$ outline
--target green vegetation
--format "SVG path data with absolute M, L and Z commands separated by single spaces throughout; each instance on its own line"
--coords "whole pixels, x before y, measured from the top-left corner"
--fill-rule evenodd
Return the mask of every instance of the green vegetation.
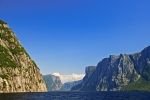
M 145 79 L 141 78 L 136 82 L 130 83 L 130 84 L 122 88 L 122 91 L 135 91 L 133 90 L 142 91 L 150 91 L 150 81 L 146 81 Z
M 0 39 L 1 39 L 7 43 L 8 43 L 8 49 L 4 48 L 6 47 L 0 46 L 0 67 L 3 67 L 1 66 L 6 67 L 6 66 L 9 67 L 15 67 L 17 65 L 16 62 L 12 61 L 12 57 L 13 56 L 16 55 L 21 55 L 25 53 L 29 59 L 31 59 L 27 52 L 25 50 L 20 44 L 14 34 L 11 30 L 12 29 L 6 28 L 2 26 L 1 28 L 0 26 Z M 12 55 L 12 56 L 11 56 L 8 52 L 8 51 L 12 53 Z M 35 62 L 33 60 L 33 64 L 36 66 Z
M 7 49 L 1 45 L 0 46 L 0 67 L 16 67 L 17 64 L 13 61 L 12 62 L 12 58 Z
M 1 78 L 4 79 L 8 79 L 9 76 L 7 75 L 0 75 Z
M 16 48 L 12 48 L 9 50 L 13 53 L 11 54 L 17 55 L 15 54 L 19 54 L 19 55 L 24 52 L 24 48 L 20 47 L 14 47 Z
M 150 81 L 150 65 L 148 63 L 144 68 L 143 73 L 142 71 L 142 76 L 148 81 Z
M 1 30 L 5 31 L 2 33 L 0 33 L 0 38 L 8 42 L 10 46 L 10 52 L 11 50 L 12 54 L 17 55 L 19 55 L 23 53 L 23 52 L 27 54 L 29 56 L 25 50 L 19 43 L 17 40 L 18 39 L 11 34 L 15 34 L 12 32 L 11 31 L 9 28 L 5 28 L 3 27 L 1 28 L 0 29 Z
M 10 30 L 10 29 L 2 27 L 0 29 L 1 30 L 0 37 L 2 39 L 9 42 L 9 43 L 13 43 L 15 42 L 10 40 L 14 38 L 11 34 L 13 34 Z

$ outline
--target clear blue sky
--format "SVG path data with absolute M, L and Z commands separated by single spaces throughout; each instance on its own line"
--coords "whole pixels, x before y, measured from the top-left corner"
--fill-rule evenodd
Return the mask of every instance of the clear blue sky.
M 0 0 L 0 18 L 8 22 L 10 27 L 12 28 L 23 45 L 29 53 L 39 66 L 43 74 L 57 72 L 66 73 L 64 74 L 73 73 L 84 73 L 84 68 L 89 65 L 96 65 L 102 58 L 107 57 L 111 54 L 127 53 L 131 53 L 139 51 L 150 44 L 150 0 Z

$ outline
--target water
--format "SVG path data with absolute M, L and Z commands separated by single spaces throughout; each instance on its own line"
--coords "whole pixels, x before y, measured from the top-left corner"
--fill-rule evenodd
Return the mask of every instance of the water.
M 0 94 L 0 100 L 150 100 L 150 92 L 48 92 L 46 93 L 12 93 L 4 94 Z

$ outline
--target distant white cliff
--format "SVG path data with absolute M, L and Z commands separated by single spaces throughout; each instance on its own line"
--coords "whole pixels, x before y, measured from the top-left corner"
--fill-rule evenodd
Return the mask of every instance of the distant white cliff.
M 82 80 L 85 75 L 86 74 L 74 74 L 76 73 L 70 74 L 62 74 L 58 73 L 54 73 L 51 75 L 58 76 L 62 82 L 63 83 L 77 81 Z
M 72 87 L 73 87 L 81 83 L 82 78 L 83 80 L 84 74 L 72 74 L 68 75 L 70 74 L 67 75 L 58 73 L 52 73 L 54 74 L 44 75 L 43 74 L 43 78 L 46 84 L 48 91 L 70 91 Z
M 50 74 L 48 75 L 43 75 L 43 78 L 46 84 L 46 86 L 49 92 L 50 91 L 59 91 L 61 88 L 63 84 L 62 83 L 59 77 L 57 76 L 55 76 Z

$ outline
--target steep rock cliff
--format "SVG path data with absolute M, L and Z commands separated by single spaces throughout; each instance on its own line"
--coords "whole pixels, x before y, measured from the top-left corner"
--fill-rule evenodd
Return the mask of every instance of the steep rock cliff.
M 46 87 L 39 69 L 35 63 L 30 57 L 28 54 L 19 42 L 14 33 L 8 26 L 4 21 L 0 20 L 0 92 L 38 92 L 47 91 Z
M 44 75 L 43 78 L 46 84 L 46 86 L 49 92 L 50 91 L 59 91 L 61 88 L 63 84 L 62 83 L 59 77 L 57 76 L 55 76 L 50 74 L 48 75 Z
M 96 66 L 87 66 L 85 70 L 86 75 L 85 76 L 81 82 L 80 80 L 80 83 L 72 87 L 71 90 L 75 91 L 79 91 L 83 88 L 86 83 L 87 81 L 88 83 L 88 81 L 91 76 L 95 71 L 96 70 Z M 89 91 L 91 87 L 88 87 L 88 89 Z
M 118 91 L 123 89 L 124 90 L 129 90 L 129 89 L 131 86 L 133 90 L 147 90 L 146 89 L 147 86 L 149 89 L 150 85 L 150 84 L 147 83 L 150 83 L 150 47 L 147 47 L 139 53 L 132 54 L 126 55 L 128 54 L 121 54 L 118 56 L 111 55 L 109 58 L 105 58 L 101 61 L 98 64 L 95 71 L 89 76 L 88 74 L 85 76 L 81 85 L 78 85 L 72 88 L 72 90 L 87 91 Z M 142 85 L 143 86 L 146 87 L 143 89 Z M 87 77 L 89 78 L 86 78 Z M 146 85 L 143 85 L 144 84 Z

